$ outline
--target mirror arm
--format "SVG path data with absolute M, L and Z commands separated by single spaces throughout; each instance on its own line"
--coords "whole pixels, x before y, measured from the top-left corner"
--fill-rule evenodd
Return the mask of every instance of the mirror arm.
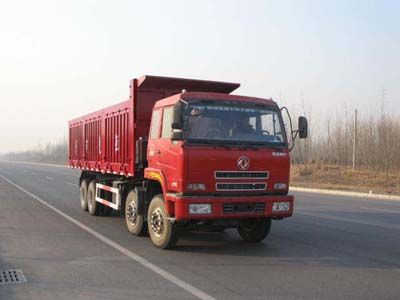
M 299 130 L 293 130 L 291 134 L 292 134 L 292 144 L 290 148 L 289 147 L 289 151 L 292 151 L 295 145 L 295 140 L 297 139 L 299 132 Z
M 297 130 L 293 130 L 292 120 L 289 112 L 287 107 L 285 106 L 280 108 L 281 111 L 285 110 L 289 120 L 290 128 L 290 132 L 292 141 L 292 145 L 290 145 L 289 150 L 291 152 L 295 145 L 295 141 L 297 137 L 299 131 Z

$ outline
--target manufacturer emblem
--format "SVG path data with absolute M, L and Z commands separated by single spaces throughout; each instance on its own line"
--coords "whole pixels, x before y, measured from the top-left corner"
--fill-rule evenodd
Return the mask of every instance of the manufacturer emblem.
M 250 160 L 249 158 L 245 156 L 241 156 L 241 158 L 240 156 L 237 162 L 237 165 L 240 170 L 247 170 L 249 168 L 250 164 Z

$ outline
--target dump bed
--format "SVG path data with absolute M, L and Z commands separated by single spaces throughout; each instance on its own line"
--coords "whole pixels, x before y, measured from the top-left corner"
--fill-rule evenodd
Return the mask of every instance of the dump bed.
M 240 86 L 239 84 L 222 82 L 152 76 L 144 76 L 130 81 L 130 96 L 128 100 L 69 121 L 69 163 L 70 167 L 106 173 L 117 174 L 125 176 L 134 176 L 136 168 L 135 163 L 135 141 L 141 137 L 147 139 L 151 119 L 151 115 L 155 102 L 166 97 L 180 93 L 184 88 L 188 91 L 224 93 L 229 94 Z

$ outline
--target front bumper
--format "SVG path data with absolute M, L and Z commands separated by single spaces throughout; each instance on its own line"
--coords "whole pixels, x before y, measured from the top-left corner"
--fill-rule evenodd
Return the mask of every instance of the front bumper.
M 293 208 L 294 198 L 292 195 L 284 196 L 278 195 L 256 196 L 245 196 L 241 197 L 225 196 L 184 196 L 168 193 L 166 196 L 166 200 L 172 204 L 173 202 L 174 220 L 217 219 L 227 218 L 232 219 L 241 218 L 264 217 L 284 218 L 289 217 L 293 214 Z M 209 214 L 189 214 L 189 204 L 211 204 L 212 208 L 212 212 Z M 227 212 L 226 209 L 227 205 L 234 205 L 236 204 L 239 206 L 245 204 L 253 205 L 257 204 L 257 207 L 264 206 L 263 210 L 251 211 L 243 211 Z M 274 202 L 290 202 L 290 207 L 288 211 L 273 212 L 272 207 Z

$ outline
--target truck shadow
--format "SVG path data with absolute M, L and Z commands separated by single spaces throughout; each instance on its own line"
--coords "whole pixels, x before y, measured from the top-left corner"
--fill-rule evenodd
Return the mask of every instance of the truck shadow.
M 252 263 L 252 258 L 257 259 L 260 264 L 272 264 L 317 267 L 334 267 L 384 269 L 391 270 L 400 268 L 400 242 L 397 238 L 398 230 L 387 229 L 383 227 L 349 222 L 339 222 L 335 220 L 316 218 L 299 214 L 283 222 L 274 223 L 270 234 L 262 243 L 248 243 L 243 241 L 235 229 L 229 229 L 222 233 L 204 232 L 183 232 L 176 247 L 171 251 L 163 252 L 169 255 L 185 257 L 204 255 L 226 263 L 237 263 L 238 259 L 243 258 L 242 264 Z M 355 218 L 354 212 L 338 211 L 325 211 L 324 215 L 334 216 L 339 215 L 343 218 Z M 364 212 L 359 214 L 366 220 L 372 220 L 381 217 L 381 213 L 369 212 Z M 124 216 L 112 216 L 122 218 Z
M 400 268 L 400 258 L 395 246 L 386 236 L 372 235 L 355 231 L 351 232 L 339 229 L 336 233 L 333 229 L 317 227 L 312 224 L 297 223 L 294 219 L 283 226 L 272 231 L 265 241 L 258 243 L 247 243 L 242 241 L 236 230 L 230 229 L 223 233 L 212 233 L 188 232 L 183 234 L 176 248 L 177 253 L 204 254 L 212 258 L 217 257 L 227 263 L 233 258 L 236 263 L 240 263 L 240 257 L 243 257 L 242 264 L 249 264 L 253 262 L 257 264 L 285 265 L 319 267 L 335 267 L 358 268 L 385 269 L 391 270 Z

